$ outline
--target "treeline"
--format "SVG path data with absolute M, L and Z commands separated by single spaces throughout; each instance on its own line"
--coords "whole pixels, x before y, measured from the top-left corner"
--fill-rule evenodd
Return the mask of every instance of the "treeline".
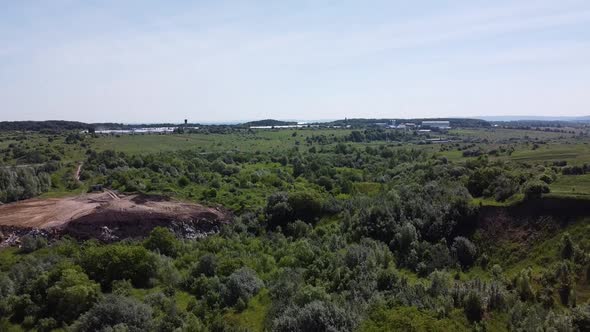
M 14 143 L 10 143 L 6 148 L 0 148 L 0 154 L 3 154 L 2 162 L 9 162 L 13 161 L 19 164 L 37 164 L 49 162 L 58 162 L 63 158 L 64 152 L 64 147 L 53 147 L 48 144 L 42 145 L 38 144 L 34 146 L 29 144 L 24 141 Z
M 513 129 L 523 129 L 534 130 L 536 129 L 545 131 L 564 132 L 569 132 L 560 128 L 582 128 L 588 126 L 588 121 L 566 121 L 544 120 L 519 120 L 517 121 L 497 121 L 492 123 L 501 127 Z
M 55 132 L 71 130 L 83 130 L 87 129 L 92 128 L 92 125 L 80 122 L 71 121 L 53 120 L 49 120 L 47 121 L 4 121 L 0 122 L 0 131 L 34 131 L 38 132 L 42 131 L 49 132 Z
M 371 129 L 365 129 L 364 131 L 354 130 L 348 135 L 345 138 L 346 141 L 353 142 L 361 142 L 384 141 L 408 141 L 411 136 L 405 133 L 400 131 L 396 131 L 380 129 L 373 128 Z
M 39 195 L 47 191 L 51 188 L 51 180 L 50 173 L 56 169 L 56 165 L 51 164 L 41 167 L 0 167 L 0 202 L 5 203 L 31 198 Z
M 296 125 L 297 123 L 298 122 L 290 121 L 283 121 L 271 119 L 264 119 L 266 120 L 261 120 L 248 122 L 240 124 L 240 126 L 248 127 L 253 126 L 279 126 L 292 125 Z

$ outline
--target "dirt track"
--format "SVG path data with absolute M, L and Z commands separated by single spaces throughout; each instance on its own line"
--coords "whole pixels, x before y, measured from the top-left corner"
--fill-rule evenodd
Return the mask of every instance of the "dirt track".
M 104 193 L 86 194 L 74 197 L 49 199 L 33 199 L 7 204 L 0 206 L 0 227 L 14 229 L 39 229 L 58 234 L 69 234 L 79 238 L 97 238 L 105 240 L 113 240 L 127 237 L 144 236 L 154 227 L 159 226 L 169 227 L 180 235 L 188 237 L 197 237 L 201 234 L 210 233 L 216 231 L 222 223 L 229 222 L 230 214 L 219 209 L 206 207 L 196 204 L 181 202 L 158 196 L 134 195 L 120 197 L 109 191 Z

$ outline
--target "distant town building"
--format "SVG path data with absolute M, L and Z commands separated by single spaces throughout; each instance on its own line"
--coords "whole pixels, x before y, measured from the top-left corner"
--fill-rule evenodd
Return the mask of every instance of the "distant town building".
M 396 121 L 394 120 L 390 120 L 387 122 L 383 122 L 375 123 L 376 126 L 389 128 L 391 129 L 396 127 Z
M 423 121 L 421 126 L 427 128 L 433 128 L 446 129 L 450 129 L 450 122 L 448 121 Z

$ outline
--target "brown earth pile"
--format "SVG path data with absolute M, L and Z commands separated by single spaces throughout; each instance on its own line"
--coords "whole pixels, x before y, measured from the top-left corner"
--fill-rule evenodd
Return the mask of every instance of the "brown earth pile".
M 70 235 L 80 239 L 96 238 L 105 241 L 112 241 L 124 238 L 146 236 L 155 226 L 163 226 L 169 228 L 179 235 L 188 238 L 195 238 L 204 236 L 218 231 L 221 224 L 229 222 L 231 214 L 219 208 L 210 208 L 198 204 L 181 202 L 164 197 L 137 194 L 120 197 L 112 192 L 108 191 L 103 193 L 91 193 L 74 197 L 43 199 L 33 199 L 7 204 L 0 206 L 0 228 L 6 241 L 7 234 L 20 233 L 33 230 L 42 232 L 53 236 Z

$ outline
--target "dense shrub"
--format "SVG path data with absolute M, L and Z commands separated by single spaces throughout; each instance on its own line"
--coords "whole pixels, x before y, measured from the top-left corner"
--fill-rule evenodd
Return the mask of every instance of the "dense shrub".
M 26 235 L 20 238 L 21 242 L 20 251 L 23 253 L 30 253 L 46 246 L 47 245 L 47 241 L 43 236 L 37 235 L 39 236 L 31 235 Z
M 150 279 L 156 275 L 157 266 L 155 257 L 143 247 L 139 246 L 116 244 L 118 245 L 98 246 L 93 246 L 89 247 L 83 252 L 81 262 L 82 266 L 86 272 L 92 279 L 97 281 L 102 285 L 103 289 L 109 289 L 113 280 L 129 280 L 137 287 L 145 287 L 149 285 Z
M 148 238 L 145 240 L 144 245 L 147 249 L 158 252 L 164 255 L 172 257 L 176 256 L 178 245 L 178 241 L 173 233 L 169 229 L 162 227 L 155 227 L 151 232 Z
M 356 325 L 356 318 L 349 312 L 329 302 L 314 301 L 301 308 L 293 307 L 288 309 L 279 317 L 273 321 L 273 330 L 280 332 L 305 331 L 352 331 Z
M 549 193 L 550 191 L 549 187 L 545 182 L 539 181 L 531 181 L 526 184 L 526 185 L 524 189 L 525 198 L 530 199 L 539 198 L 543 195 L 541 194 Z
M 470 291 L 467 295 L 464 301 L 465 305 L 465 313 L 467 317 L 470 321 L 479 321 L 482 319 L 484 311 L 484 305 L 483 301 L 478 293 L 474 291 Z
M 477 249 L 475 245 L 465 237 L 456 237 L 453 242 L 452 246 L 452 250 L 460 264 L 464 267 L 468 267 L 472 266 L 476 258 L 477 253 Z
M 34 197 L 49 190 L 51 186 L 51 179 L 48 173 L 44 172 L 39 169 L 32 167 L 6 168 L 2 167 L 0 169 L 0 202 L 6 203 L 29 198 Z
M 288 193 L 282 192 L 275 193 L 269 196 L 265 209 L 268 225 L 273 228 L 279 226 L 283 227 L 297 220 L 301 220 L 305 222 L 313 222 L 321 216 L 323 203 L 320 197 L 315 193 L 303 191 L 297 191 Z
M 120 331 L 141 332 L 149 330 L 151 325 L 152 311 L 148 306 L 130 298 L 113 295 L 107 295 L 102 301 L 98 303 L 78 320 L 73 326 L 72 331 Z
M 201 273 L 207 277 L 211 277 L 216 275 L 217 269 L 217 260 L 214 254 L 207 253 L 200 258 L 196 266 L 192 270 L 191 274 L 197 276 Z
M 98 284 L 88 279 L 86 274 L 74 268 L 68 268 L 57 272 L 57 279 L 53 285 L 47 289 L 47 305 L 52 316 L 59 321 L 70 322 L 78 317 L 82 313 L 86 312 L 98 300 L 100 293 L 100 288 Z
M 226 292 L 224 295 L 224 300 L 227 306 L 234 306 L 240 299 L 244 302 L 247 303 L 251 297 L 257 294 L 264 285 L 262 281 L 258 277 L 254 271 L 248 268 L 241 268 L 230 275 L 226 284 Z

